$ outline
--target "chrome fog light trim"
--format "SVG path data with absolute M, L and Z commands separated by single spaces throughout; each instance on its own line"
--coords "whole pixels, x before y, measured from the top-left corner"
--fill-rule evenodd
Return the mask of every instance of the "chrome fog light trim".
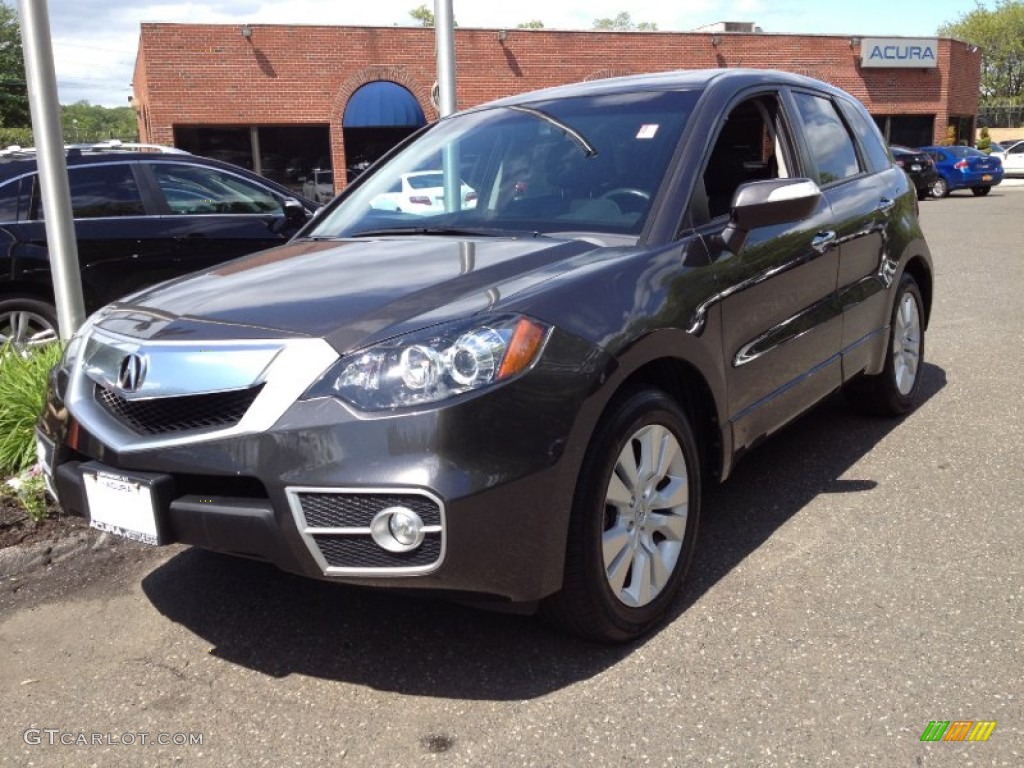
M 372 538 L 377 545 L 390 552 L 409 552 L 420 546 L 424 540 L 423 522 L 419 515 L 409 508 L 396 506 L 384 509 L 377 513 L 370 525 Z
M 440 567 L 446 555 L 446 508 L 441 498 L 432 492 L 418 488 L 372 487 L 338 487 L 288 486 L 285 491 L 295 524 L 304 544 L 324 576 L 404 577 L 431 573 Z M 346 512 L 335 511 L 325 515 L 313 506 L 304 509 L 303 496 L 308 504 L 326 497 L 337 498 L 338 507 L 346 507 Z

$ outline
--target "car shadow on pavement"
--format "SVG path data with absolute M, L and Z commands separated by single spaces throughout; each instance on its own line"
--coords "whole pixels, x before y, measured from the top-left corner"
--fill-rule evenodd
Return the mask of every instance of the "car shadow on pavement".
M 556 632 L 531 617 L 488 612 L 445 601 L 349 587 L 292 576 L 265 564 L 210 553 L 192 548 L 170 559 L 143 579 L 142 589 L 158 611 L 209 643 L 213 656 L 277 678 L 296 673 L 412 695 L 475 700 L 520 700 L 538 697 L 591 677 L 622 660 L 647 641 L 619 647 L 597 646 Z M 724 486 L 707 489 L 701 535 L 690 579 L 668 620 L 679 616 L 820 493 L 867 491 L 874 481 L 844 480 L 842 475 L 903 421 L 856 416 L 836 395 L 770 440 L 770 449 L 751 452 Z M 922 405 L 946 385 L 945 371 L 928 364 L 922 369 Z M 765 504 L 764 487 L 771 484 L 771 504 Z

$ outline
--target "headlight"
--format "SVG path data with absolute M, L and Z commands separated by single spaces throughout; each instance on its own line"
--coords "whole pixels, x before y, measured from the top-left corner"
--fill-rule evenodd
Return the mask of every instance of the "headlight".
M 457 395 L 483 388 L 511 378 L 529 369 L 539 356 L 550 331 L 549 327 L 524 317 L 513 316 L 480 321 L 446 325 L 407 335 L 346 356 L 328 371 L 307 393 L 307 397 L 336 396 L 363 410 L 376 411 L 437 402 Z
M 70 378 L 87 339 L 96 323 L 108 314 L 110 310 L 106 307 L 89 316 L 86 320 L 67 342 L 60 362 L 53 369 L 50 374 L 50 384 L 59 402 L 63 402 Z

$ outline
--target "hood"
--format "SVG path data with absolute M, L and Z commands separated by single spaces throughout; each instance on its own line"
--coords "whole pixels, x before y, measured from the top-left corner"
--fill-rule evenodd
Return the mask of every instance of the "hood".
M 131 310 L 118 324 L 125 333 L 152 339 L 171 338 L 176 340 L 248 337 L 301 336 L 324 337 L 339 353 L 415 326 L 423 326 L 494 307 L 507 296 L 572 267 L 572 260 L 599 247 L 585 241 L 544 238 L 483 238 L 468 240 L 446 237 L 407 236 L 370 240 L 302 241 L 251 255 L 125 298 L 120 308 Z

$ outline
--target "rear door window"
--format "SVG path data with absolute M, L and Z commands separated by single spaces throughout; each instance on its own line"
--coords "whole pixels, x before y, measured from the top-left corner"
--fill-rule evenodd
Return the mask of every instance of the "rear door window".
M 117 163 L 106 165 L 94 165 L 69 168 L 68 174 L 73 215 L 76 219 L 99 218 L 146 215 L 146 210 L 130 163 Z M 39 220 L 44 218 L 42 199 L 38 176 L 35 176 L 30 218 Z
M 12 223 L 16 222 L 18 218 L 19 202 L 19 196 L 21 183 L 21 179 L 15 179 L 0 186 L 0 223 Z
M 859 141 L 871 172 L 881 172 L 890 166 L 890 159 L 883 139 L 875 123 L 866 119 L 863 115 L 854 105 L 842 100 L 839 103 L 842 112 L 856 137 Z
M 809 150 L 817 167 L 817 182 L 823 186 L 855 176 L 861 172 L 854 142 L 831 100 L 821 96 L 800 92 L 794 94 Z

